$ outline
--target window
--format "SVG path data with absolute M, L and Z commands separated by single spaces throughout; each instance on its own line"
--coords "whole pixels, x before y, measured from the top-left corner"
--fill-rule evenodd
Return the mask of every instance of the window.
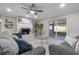
M 54 32 L 66 32 L 66 26 L 62 26 L 56 25 L 58 26 L 54 26 Z

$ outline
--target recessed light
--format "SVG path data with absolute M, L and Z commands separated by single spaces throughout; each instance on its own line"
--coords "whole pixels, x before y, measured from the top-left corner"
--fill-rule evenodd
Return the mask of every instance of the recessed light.
M 66 6 L 66 5 L 67 4 L 63 3 L 61 4 L 60 5 L 61 9 L 62 8 Z
M 26 17 L 29 17 L 29 15 L 26 15 Z
M 0 18 L 0 23 L 2 21 Z
M 9 12 L 13 11 L 9 8 L 7 8 L 5 9 Z

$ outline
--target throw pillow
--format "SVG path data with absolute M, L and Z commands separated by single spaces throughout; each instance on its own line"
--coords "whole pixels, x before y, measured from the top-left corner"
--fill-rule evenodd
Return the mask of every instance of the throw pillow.
M 9 40 L 11 38 L 12 40 L 12 34 L 8 32 L 4 31 L 5 32 L 0 32 L 0 38 L 5 38 Z
M 2 32 L 2 33 L 0 33 L 0 51 L 1 53 L 0 54 L 5 54 L 6 55 L 6 54 L 11 54 L 11 55 L 17 54 L 19 50 L 17 43 L 15 42 L 15 40 L 12 38 L 12 35 L 9 33 L 8 32 Z M 2 51 L 2 52 L 1 51 Z M 7 53 L 6 53 L 7 52 Z
M 19 54 L 21 54 L 30 50 L 32 50 L 32 45 L 29 44 L 23 40 L 19 40 L 15 39 L 15 40 L 17 43 L 19 47 Z
M 0 55 L 16 55 L 18 52 L 18 48 L 15 48 L 18 46 L 13 45 L 13 42 L 9 40 L 3 39 L 1 40 L 0 41 Z M 14 42 L 14 44 L 15 44 L 15 43 Z
M 76 43 L 78 40 L 72 37 L 67 35 L 65 39 L 66 42 L 73 48 L 75 48 Z
M 20 39 L 22 39 L 22 34 L 20 33 L 16 33 L 12 34 L 15 35 Z
M 15 35 L 13 35 L 13 39 L 20 39 Z

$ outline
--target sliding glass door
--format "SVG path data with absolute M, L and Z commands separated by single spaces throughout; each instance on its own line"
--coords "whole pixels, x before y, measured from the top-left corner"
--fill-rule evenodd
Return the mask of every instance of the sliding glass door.
M 66 19 L 62 19 L 54 21 L 53 22 L 53 23 L 49 25 L 49 36 L 55 38 L 61 38 L 61 40 L 63 36 L 63 39 L 66 35 Z

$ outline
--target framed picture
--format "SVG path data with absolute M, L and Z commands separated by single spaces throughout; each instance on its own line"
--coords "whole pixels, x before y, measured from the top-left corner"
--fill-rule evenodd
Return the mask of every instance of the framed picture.
M 5 27 L 8 28 L 13 28 L 13 22 L 5 22 Z

